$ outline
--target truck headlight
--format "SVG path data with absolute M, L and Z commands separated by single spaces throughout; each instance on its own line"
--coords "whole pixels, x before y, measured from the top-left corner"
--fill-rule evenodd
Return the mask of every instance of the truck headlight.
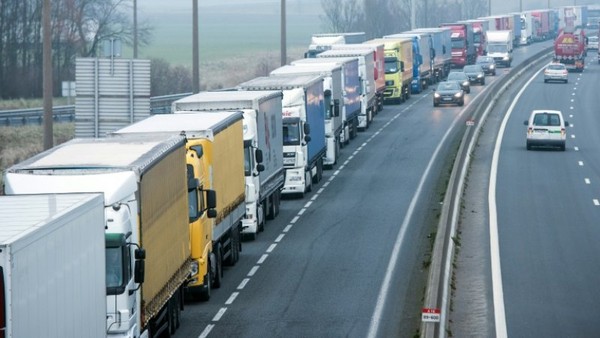
M 494 63 L 493 65 L 492 63 L 489 67 L 489 69 L 494 69 L 495 67 Z
M 504 61 L 508 61 L 509 59 L 509 57 L 508 56 L 504 56 L 503 59 Z
M 435 94 L 434 92 L 434 97 L 437 98 L 441 97 L 440 96 L 440 94 L 436 92 Z
M 192 277 L 198 275 L 199 271 L 199 266 L 197 261 L 192 261 L 190 268 L 190 274 Z

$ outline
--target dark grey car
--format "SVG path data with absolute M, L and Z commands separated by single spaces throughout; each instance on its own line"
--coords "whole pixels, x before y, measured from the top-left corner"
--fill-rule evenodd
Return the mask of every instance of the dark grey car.
M 487 74 L 495 76 L 496 74 L 496 65 L 495 61 L 493 57 L 485 56 L 478 56 L 476 60 L 476 65 L 480 65 L 482 68 L 485 74 Z
M 442 104 L 456 104 L 459 106 L 464 106 L 464 92 L 460 85 L 455 81 L 443 81 L 438 84 L 437 89 L 434 89 L 433 101 L 433 105 L 436 107 Z
M 461 87 L 465 92 L 466 93 L 470 93 L 470 82 L 468 77 L 464 72 L 460 71 L 453 71 L 448 74 L 446 81 L 454 81 L 458 82 Z
M 464 66 L 463 71 L 468 77 L 470 82 L 473 83 L 478 83 L 482 85 L 486 84 L 485 83 L 485 74 L 481 66 L 479 65 L 468 65 Z

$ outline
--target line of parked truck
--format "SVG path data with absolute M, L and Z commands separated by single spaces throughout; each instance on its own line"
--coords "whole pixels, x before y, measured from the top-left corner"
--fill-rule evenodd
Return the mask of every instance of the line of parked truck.
M 559 10 L 542 10 L 445 24 L 435 28 L 422 28 L 369 40 L 364 33 L 314 34 L 305 58 L 274 70 L 269 76 L 252 79 L 228 90 L 196 93 L 172 103 L 172 114 L 158 115 L 119 128 L 106 137 L 96 139 L 76 138 L 9 167 L 4 174 L 4 196 L 0 197 L 0 319 L 2 337 L 67 336 L 159 337 L 172 335 L 179 326 L 179 315 L 187 297 L 209 300 L 212 289 L 221 287 L 224 265 L 236 265 L 242 249 L 242 238 L 254 239 L 265 227 L 267 220 L 278 217 L 282 196 L 302 197 L 323 179 L 323 170 L 335 168 L 343 147 L 369 126 L 386 103 L 400 103 L 446 77 L 451 69 L 473 63 L 477 54 L 496 55 L 498 48 L 510 54 L 513 45 L 548 39 L 558 34 Z M 510 66 L 510 56 L 494 56 Z M 47 283 L 35 283 L 41 271 Z M 497 32 L 506 32 L 498 43 Z

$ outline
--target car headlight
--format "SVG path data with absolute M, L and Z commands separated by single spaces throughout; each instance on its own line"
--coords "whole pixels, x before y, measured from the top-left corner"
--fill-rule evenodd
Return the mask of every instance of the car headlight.
M 469 81 L 466 81 L 461 84 L 464 86 L 468 86 L 469 85 Z
M 489 67 L 490 69 L 494 69 L 495 67 L 494 63 L 493 65 L 492 63 Z
M 434 97 L 437 98 L 441 97 L 440 96 L 440 94 L 436 92 L 435 94 L 434 92 Z
M 459 98 L 462 96 L 462 92 L 457 92 L 459 93 L 454 94 L 454 97 Z
M 481 74 L 478 74 L 477 77 L 479 78 L 481 78 L 485 75 Z

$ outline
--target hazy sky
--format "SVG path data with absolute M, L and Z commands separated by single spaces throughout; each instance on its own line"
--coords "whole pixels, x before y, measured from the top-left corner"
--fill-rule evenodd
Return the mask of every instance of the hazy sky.
M 498 14 L 519 11 L 521 6 L 525 10 L 545 8 L 549 5 L 554 7 L 577 4 L 600 4 L 600 1 L 572 0 L 486 0 L 491 2 L 492 10 L 492 14 Z M 173 10 L 178 10 L 191 8 L 193 0 L 173 0 L 169 1 L 167 7 L 164 0 L 138 0 L 138 6 L 141 10 L 156 11 L 158 10 L 163 11 L 167 8 Z M 213 6 L 217 5 L 222 6 L 226 3 L 233 6 L 241 4 L 278 4 L 282 0 L 229 0 L 225 2 L 222 0 L 199 0 L 198 4 L 200 8 L 207 6 Z M 308 4 L 312 7 L 320 4 L 320 0 L 287 0 L 288 4 L 293 5 L 299 3 L 303 3 Z

